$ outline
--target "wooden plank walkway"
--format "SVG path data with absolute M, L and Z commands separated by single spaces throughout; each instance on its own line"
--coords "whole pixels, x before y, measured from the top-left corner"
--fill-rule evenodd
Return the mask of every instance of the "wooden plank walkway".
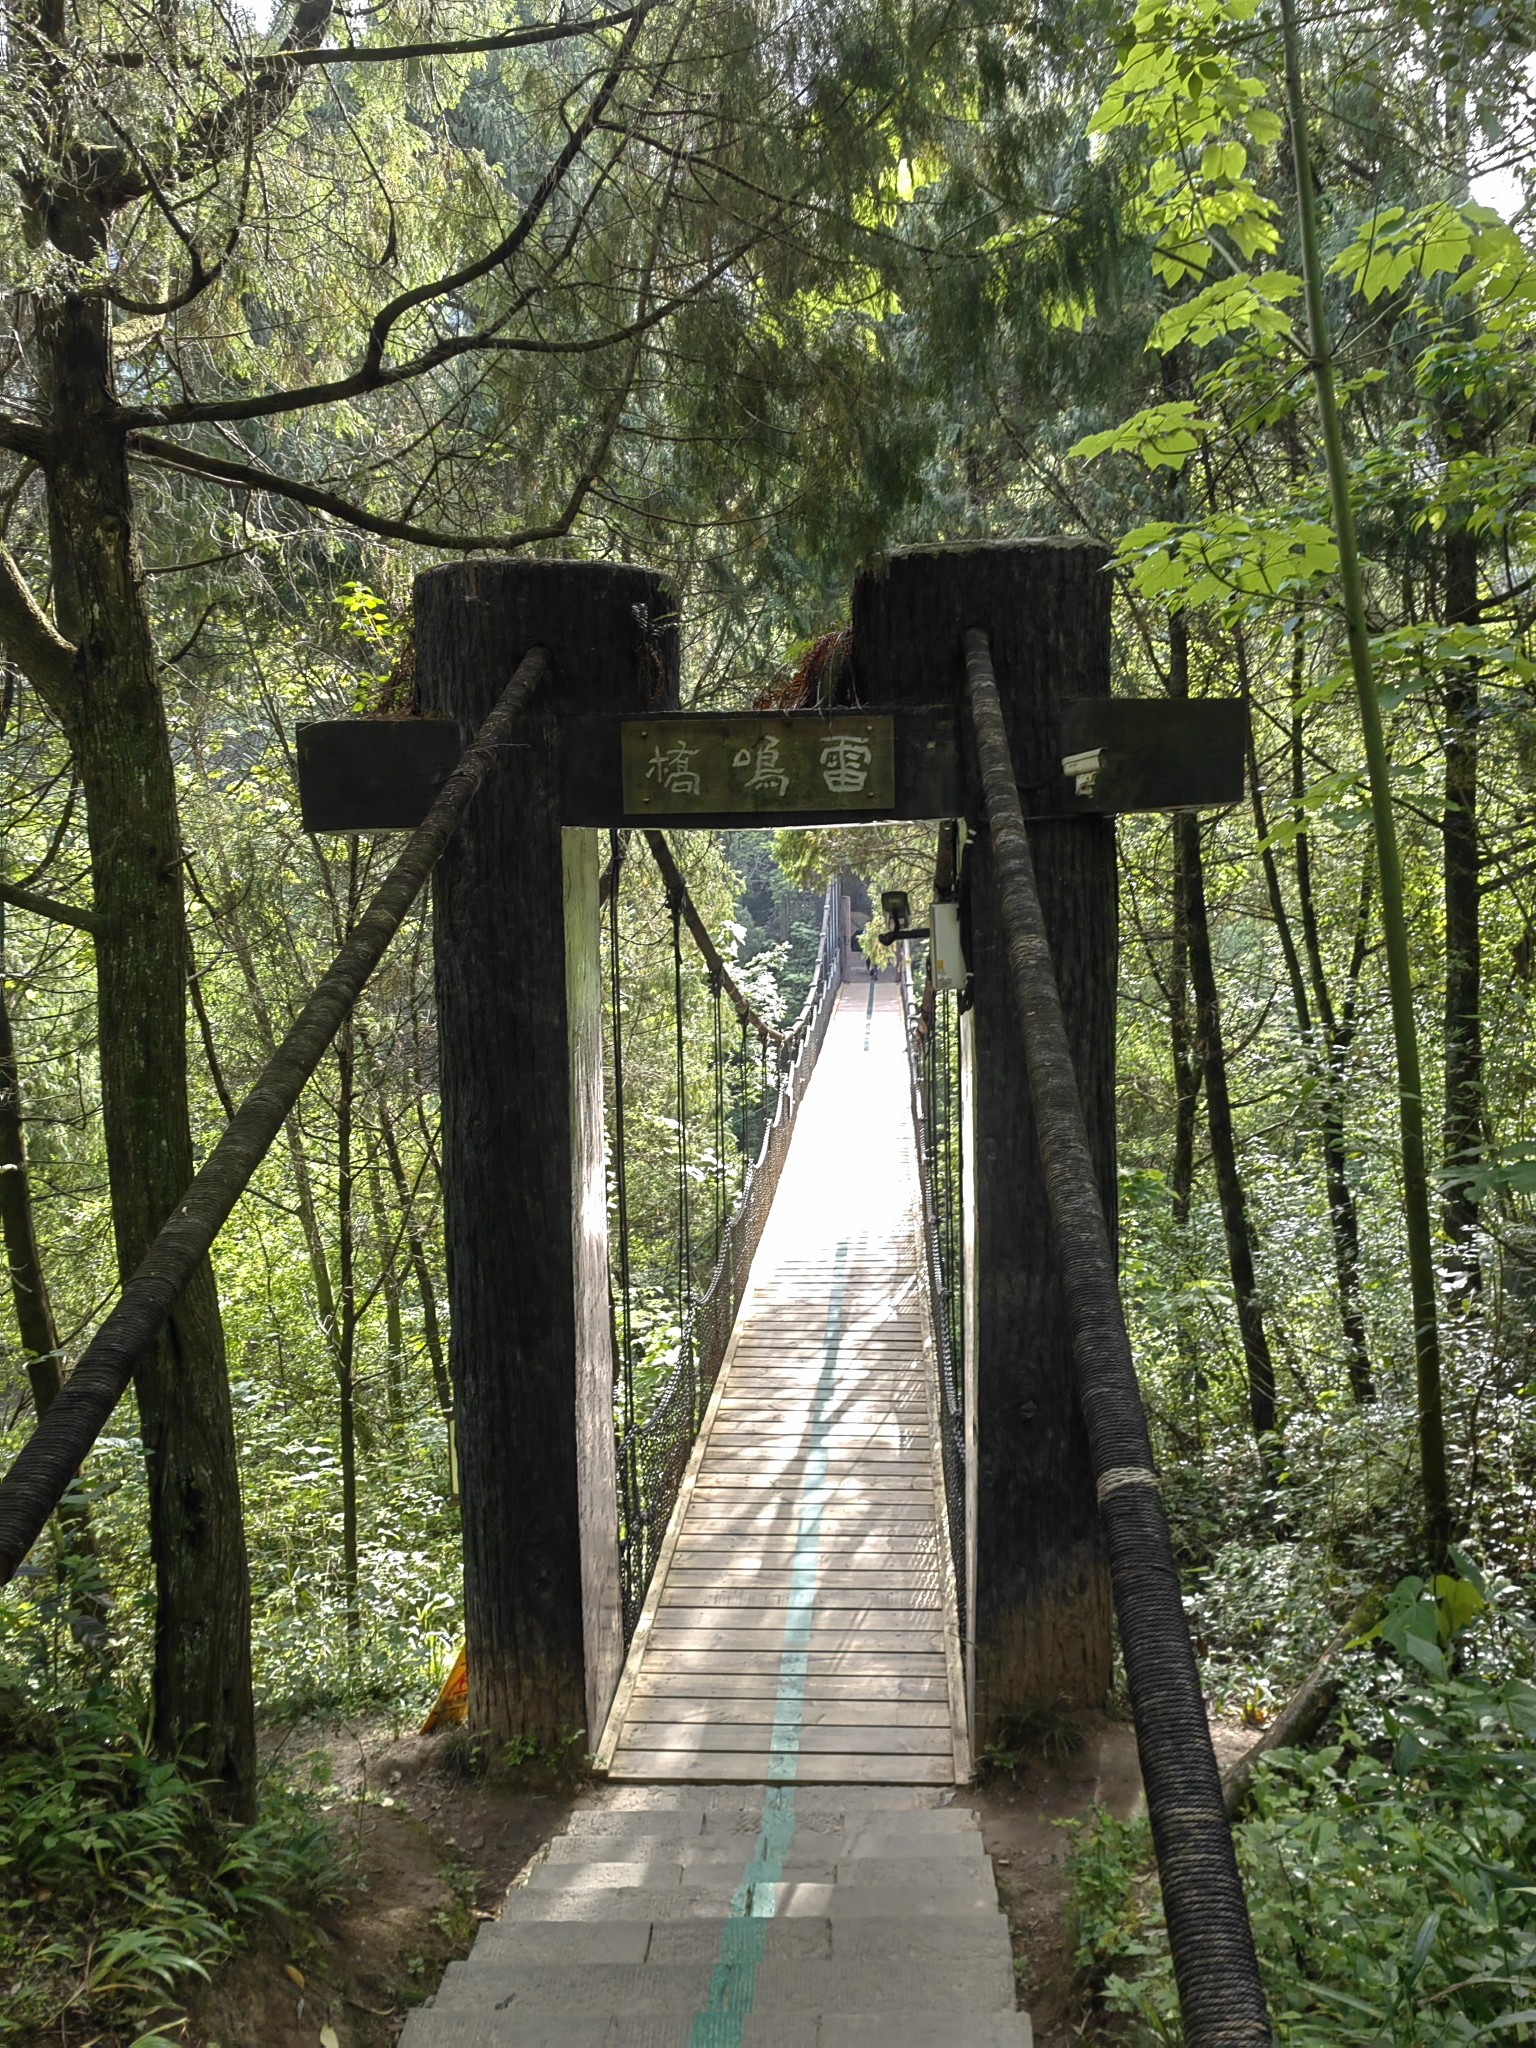
M 928 1301 L 916 1219 L 919 1201 L 899 990 L 856 982 L 843 988 L 806 1095 L 730 1346 L 686 1478 L 596 1761 L 613 1779 L 948 1784 L 969 1778 L 953 1582 L 944 1526 Z

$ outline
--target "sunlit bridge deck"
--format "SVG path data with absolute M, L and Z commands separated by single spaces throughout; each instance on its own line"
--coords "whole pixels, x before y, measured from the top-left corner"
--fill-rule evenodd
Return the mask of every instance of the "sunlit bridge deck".
M 945 1784 L 968 1778 L 958 1640 L 933 1421 L 928 1308 L 916 1221 L 919 1200 L 898 989 L 855 982 L 842 990 L 801 1109 L 771 1216 L 598 1755 L 613 1779 Z

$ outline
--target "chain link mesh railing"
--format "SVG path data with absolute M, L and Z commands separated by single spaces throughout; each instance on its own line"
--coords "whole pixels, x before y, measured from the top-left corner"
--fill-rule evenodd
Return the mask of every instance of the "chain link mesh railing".
M 967 1578 L 963 1388 L 963 1253 L 959 1149 L 961 1141 L 956 1032 L 950 1028 L 950 1000 L 927 981 L 923 1003 L 918 1004 L 907 948 L 903 946 L 901 968 L 906 1041 L 921 1195 L 921 1224 L 939 1387 L 938 1415 L 947 1519 L 959 1614 L 965 1616 Z
M 646 1419 L 624 1435 L 619 1447 L 621 1598 L 626 1643 L 633 1635 L 705 1410 L 714 1387 L 789 1146 L 796 1115 L 827 1028 L 841 975 L 840 888 L 835 879 L 826 891 L 816 967 L 800 1016 L 781 1044 L 778 1092 L 755 1162 L 749 1167 L 739 1200 L 721 1229 L 710 1279 L 685 1315 L 676 1363 Z

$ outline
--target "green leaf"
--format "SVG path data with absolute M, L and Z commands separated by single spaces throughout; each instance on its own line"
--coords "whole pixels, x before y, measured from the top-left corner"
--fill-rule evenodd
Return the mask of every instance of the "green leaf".
M 1479 1614 L 1485 1611 L 1488 1603 L 1476 1587 L 1466 1580 L 1438 1574 L 1432 1584 L 1440 1619 L 1441 1640 L 1452 1642 Z
M 1217 281 L 1167 311 L 1156 321 L 1147 348 L 1165 353 L 1186 341 L 1198 349 L 1213 340 L 1247 332 L 1290 336 L 1294 329 L 1291 320 L 1279 303 L 1300 293 L 1301 280 L 1290 272 L 1274 271 L 1253 276 L 1242 274 Z
M 1082 438 L 1067 452 L 1076 458 L 1092 459 L 1109 452 L 1132 454 L 1149 468 L 1168 467 L 1178 471 L 1212 429 L 1211 423 L 1199 417 L 1193 401 L 1176 401 L 1145 409 L 1116 428 Z
M 1410 1973 L 1415 1979 L 1421 1971 L 1440 1926 L 1443 1915 L 1441 1909 L 1434 1909 L 1426 1916 L 1415 1938 L 1410 1964 Z

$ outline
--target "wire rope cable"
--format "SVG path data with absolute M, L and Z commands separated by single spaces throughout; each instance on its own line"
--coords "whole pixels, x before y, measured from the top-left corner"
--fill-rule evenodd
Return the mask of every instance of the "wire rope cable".
M 614 1096 L 614 1135 L 613 1152 L 620 1305 L 620 1372 L 623 1424 L 627 1440 L 635 1426 L 632 1274 L 629 1217 L 623 1043 L 620 918 L 620 882 L 626 849 L 617 830 L 610 832 L 610 885 L 608 897 L 611 1029 Z

